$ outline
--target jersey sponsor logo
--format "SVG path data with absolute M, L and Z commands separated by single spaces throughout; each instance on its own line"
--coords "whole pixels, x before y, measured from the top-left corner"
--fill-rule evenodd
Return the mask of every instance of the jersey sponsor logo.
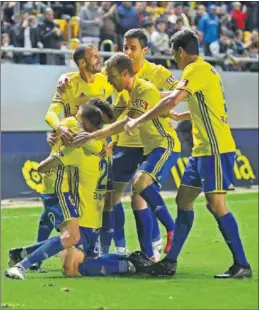
M 175 81 L 175 77 L 171 76 L 169 78 L 168 77 L 166 81 L 169 85 L 173 85 L 174 81 Z
M 145 101 L 140 99 L 136 99 L 134 103 L 133 102 L 133 106 L 137 108 L 141 108 L 145 110 L 147 110 L 148 106 L 148 103 Z
M 189 81 L 190 80 L 184 79 L 180 81 L 178 85 L 178 86 L 182 87 L 186 87 L 188 85 Z

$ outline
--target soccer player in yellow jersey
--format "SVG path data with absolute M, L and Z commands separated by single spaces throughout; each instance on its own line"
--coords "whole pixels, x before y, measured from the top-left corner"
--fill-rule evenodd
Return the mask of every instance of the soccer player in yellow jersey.
M 139 131 L 141 140 L 144 146 L 144 157 L 142 162 L 138 168 L 137 172 L 133 179 L 133 190 L 140 195 L 150 206 L 154 211 L 159 219 L 166 228 L 168 232 L 174 230 L 174 222 L 159 192 L 158 187 L 163 176 L 176 162 L 180 154 L 180 144 L 176 133 L 172 127 L 168 118 L 158 118 L 153 121 L 150 121 L 146 126 L 142 126 Z M 133 66 L 130 58 L 122 53 L 118 53 L 110 58 L 106 63 L 106 69 L 108 77 L 108 81 L 114 86 L 117 91 L 127 90 L 129 102 L 125 102 L 124 109 L 130 106 L 129 113 L 132 117 L 136 117 L 155 106 L 160 99 L 160 94 L 157 88 L 149 82 L 136 77 L 133 71 Z M 153 258 L 153 252 L 151 239 L 152 231 L 152 221 L 150 221 L 149 210 L 146 208 L 133 212 L 139 225 L 138 235 L 142 249 L 148 257 Z M 103 130 L 99 131 L 89 137 L 87 133 L 80 136 L 75 141 L 82 143 L 90 138 L 103 138 L 114 133 L 122 131 L 125 120 L 117 122 Z
M 113 149 L 113 162 L 112 166 L 113 178 L 113 206 L 115 223 L 114 228 L 114 239 L 117 252 L 123 254 L 126 250 L 126 242 L 124 230 L 125 216 L 123 206 L 121 200 L 124 192 L 128 183 L 132 178 L 136 171 L 138 166 L 143 160 L 143 144 L 137 131 L 131 137 L 122 131 L 120 134 L 113 137 L 113 142 L 109 144 L 110 149 Z M 177 85 L 178 81 L 173 77 L 172 72 L 160 65 L 157 65 L 146 60 L 145 56 L 148 50 L 147 44 L 148 40 L 144 29 L 132 29 L 124 34 L 123 52 L 131 58 L 134 72 L 138 78 L 142 78 L 153 83 L 159 90 L 171 90 Z M 122 92 L 118 93 L 114 90 L 115 103 L 115 114 L 119 115 L 122 120 L 127 112 L 122 113 L 125 109 L 125 104 L 129 103 L 127 91 L 123 90 Z M 152 237 L 154 249 L 158 255 L 161 248 L 161 238 L 157 219 L 154 212 L 150 212 L 153 224 Z M 133 210 L 137 211 L 146 208 L 146 203 L 139 195 L 135 194 L 131 201 Z M 101 247 L 103 253 L 108 253 L 111 242 L 108 235 L 101 234 Z M 69 84 L 71 73 L 68 73 L 60 82 L 59 88 L 61 93 Z M 160 183 L 162 184 L 167 176 L 165 173 Z M 169 242 L 172 236 L 170 231 L 168 238 Z M 101 72 L 105 75 L 105 69 Z M 165 251 L 168 251 L 168 247 L 166 247 Z M 169 168 L 168 174 L 171 172 Z M 138 225 L 138 221 L 135 223 Z
M 61 122 L 62 116 L 67 117 L 76 115 L 77 112 L 80 105 L 92 98 L 96 98 L 105 99 L 109 97 L 112 91 L 111 85 L 107 82 L 107 78 L 100 74 L 101 68 L 100 52 L 92 45 L 85 46 L 85 45 L 76 49 L 73 56 L 74 60 L 80 70 L 70 74 L 71 82 L 69 87 L 63 93 L 56 92 L 53 97 L 52 102 L 49 107 L 45 117 L 46 122 L 50 125 L 50 127 L 56 131 L 57 136 L 60 136 L 63 142 L 67 143 L 72 140 L 72 134 L 69 128 Z M 42 241 L 48 238 L 53 228 L 53 227 L 46 224 L 44 212 L 41 216 L 38 229 L 38 241 Z M 77 168 L 70 168 L 70 179 L 73 180 L 73 178 L 77 176 Z M 108 185 L 108 190 L 112 190 L 112 183 L 110 179 Z M 72 188 L 74 182 L 70 182 Z M 109 163 L 109 165 L 109 171 L 111 168 Z M 37 266 L 32 266 L 36 269 Z
M 92 229 L 99 229 L 101 226 L 103 208 L 107 182 L 107 163 L 104 158 L 100 161 L 99 155 L 103 146 L 101 141 L 92 143 L 88 143 L 82 148 L 78 149 L 74 149 L 70 147 L 63 148 L 60 142 L 58 148 L 54 148 L 49 157 L 41 162 L 38 169 L 40 173 L 45 173 L 43 177 L 43 191 L 41 195 L 47 215 L 53 226 L 61 232 L 61 236 L 57 236 L 36 244 L 30 248 L 36 249 L 31 254 L 23 259 L 20 263 L 9 269 L 5 273 L 7 277 L 17 279 L 24 279 L 24 272 L 33 264 L 41 261 L 77 244 L 80 239 L 79 225 L 91 230 L 91 234 L 93 235 Z M 102 111 L 93 105 L 91 101 L 81 106 L 75 117 L 71 117 L 63 120 L 62 123 L 74 133 L 84 130 L 91 132 L 102 127 L 103 123 Z M 78 190 L 79 196 L 72 198 L 65 169 L 69 165 L 76 166 L 79 168 L 78 177 Z M 81 233 L 81 237 L 88 232 L 84 229 Z
M 226 101 L 221 77 L 214 67 L 199 57 L 198 39 L 192 31 L 186 30 L 176 33 L 172 38 L 173 55 L 180 69 L 183 69 L 182 78 L 174 91 L 151 110 L 136 119 L 129 121 L 125 128 L 129 132 L 162 115 L 169 111 L 185 98 L 187 98 L 190 112 L 175 115 L 177 119 L 192 118 L 194 144 L 192 153 L 182 179 L 181 185 L 178 190 L 176 201 L 178 208 L 175 231 L 171 249 L 167 256 L 161 261 L 145 270 L 154 275 L 175 275 L 178 256 L 192 226 L 194 214 L 193 209 L 193 203 L 203 190 L 205 194 L 208 209 L 214 216 L 221 232 L 233 256 L 233 264 L 225 273 L 214 276 L 217 278 L 248 278 L 252 276 L 251 268 L 246 258 L 240 238 L 236 221 L 233 215 L 226 206 L 226 192 L 234 189 L 234 175 L 235 145 L 228 122 Z

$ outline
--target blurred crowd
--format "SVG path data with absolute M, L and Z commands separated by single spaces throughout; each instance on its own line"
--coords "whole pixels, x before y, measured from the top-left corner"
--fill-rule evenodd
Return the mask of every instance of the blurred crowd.
M 240 61 L 241 57 L 258 59 L 258 1 L 231 2 L 227 1 L 223 2 L 168 2 L 164 1 L 140 2 L 111 2 L 107 1 L 99 2 L 94 1 L 88 2 L 59 2 L 55 1 L 43 2 L 32 2 L 22 1 L 17 12 L 17 2 L 2 2 L 1 13 L 1 46 L 12 46 L 17 47 L 63 49 L 70 48 L 67 36 L 61 26 L 61 21 L 67 21 L 74 18 L 78 24 L 78 31 L 76 35 L 78 42 L 91 43 L 106 51 L 116 51 L 122 49 L 123 35 L 127 30 L 140 27 L 145 28 L 148 36 L 149 53 L 155 56 L 170 55 L 170 37 L 179 30 L 188 29 L 195 31 L 199 39 L 200 47 L 200 54 L 204 56 L 212 56 L 220 61 L 223 70 L 237 71 L 258 70 L 258 63 L 244 63 Z M 65 58 L 62 54 L 49 57 L 44 54 L 35 54 L 28 52 L 21 54 L 13 54 L 9 52 L 1 52 L 1 58 L 6 62 L 33 64 L 37 63 L 46 64 L 65 65 Z M 164 62 L 168 66 L 174 66 L 173 62 Z M 102 44 L 110 40 L 112 44 Z

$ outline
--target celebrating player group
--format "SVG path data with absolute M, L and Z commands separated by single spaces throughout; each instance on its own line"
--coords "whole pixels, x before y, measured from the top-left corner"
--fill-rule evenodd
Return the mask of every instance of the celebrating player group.
M 145 58 L 148 49 L 146 32 L 141 29 L 132 29 L 124 34 L 123 53 L 117 53 L 107 60 L 102 70 L 99 50 L 93 45 L 82 45 L 75 50 L 73 57 L 79 72 L 66 73 L 59 78 L 56 91 L 45 117 L 46 121 L 53 130 L 48 140 L 51 147 L 50 155 L 39 164 L 38 170 L 43 176 L 43 189 L 41 196 L 44 206 L 38 229 L 38 238 L 35 244 L 9 250 L 9 268 L 5 272 L 6 277 L 14 279 L 25 279 L 26 269 L 40 269 L 43 261 L 55 255 L 60 256 L 63 274 L 68 277 L 143 273 L 155 276 L 175 276 L 178 257 L 192 227 L 194 216 L 193 203 L 202 191 L 205 195 L 206 205 L 216 221 L 219 229 L 233 257 L 233 264 L 224 272 L 213 277 L 218 278 L 252 278 L 252 271 L 244 251 L 235 218 L 226 205 L 226 192 L 234 189 L 235 145 L 228 122 L 227 108 L 222 81 L 216 69 L 199 56 L 198 39 L 191 30 L 178 31 L 171 39 L 172 53 L 178 66 L 183 72 L 180 82 L 165 67 L 148 62 Z M 191 120 L 194 145 L 177 193 L 176 201 L 177 215 L 175 222 L 160 193 L 160 188 L 181 155 L 181 146 L 170 120 Z M 125 218 L 122 197 L 128 183 L 131 183 L 131 204 L 136 223 L 136 230 L 140 250 L 130 253 L 127 247 L 124 229 Z M 182 101 L 188 102 L 189 111 L 177 113 L 172 109 Z M 166 243 L 163 247 L 158 221 L 167 233 Z M 111 240 L 114 240 L 116 252 L 110 253 Z M 53 228 L 60 232 L 58 236 L 50 237 Z M 167 255 L 161 260 L 162 249 Z

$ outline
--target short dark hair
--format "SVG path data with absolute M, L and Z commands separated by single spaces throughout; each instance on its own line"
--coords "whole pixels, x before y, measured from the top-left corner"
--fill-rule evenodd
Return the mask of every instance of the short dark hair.
M 148 42 L 148 39 L 145 30 L 140 28 L 138 28 L 129 30 L 124 34 L 124 38 L 134 38 L 138 40 L 142 48 L 148 47 L 147 46 Z
M 77 66 L 79 66 L 79 60 L 84 59 L 85 59 L 85 50 L 90 47 L 95 47 L 94 45 L 90 44 L 83 44 L 85 45 L 81 45 L 75 49 L 73 56 L 73 59 Z
M 123 53 L 116 53 L 116 54 L 112 56 L 107 60 L 105 64 L 106 70 L 107 72 L 114 68 L 119 72 L 122 73 L 126 68 L 128 71 L 131 76 L 135 76 L 134 75 L 133 65 L 131 60 L 128 56 Z
M 103 114 L 107 115 L 108 119 L 111 121 L 113 121 L 115 118 L 114 112 L 112 108 L 109 103 L 101 99 L 97 98 L 93 98 L 88 101 L 88 104 L 91 104 L 100 109 Z
M 81 111 L 81 116 L 83 120 L 88 121 L 95 127 L 98 128 L 103 124 L 102 111 L 97 107 L 91 104 L 87 103 L 80 105 Z
M 183 30 L 177 32 L 171 37 L 170 41 L 173 49 L 177 51 L 178 51 L 180 47 L 188 54 L 191 55 L 199 55 L 199 48 L 198 39 L 196 35 L 193 31 L 189 30 Z

